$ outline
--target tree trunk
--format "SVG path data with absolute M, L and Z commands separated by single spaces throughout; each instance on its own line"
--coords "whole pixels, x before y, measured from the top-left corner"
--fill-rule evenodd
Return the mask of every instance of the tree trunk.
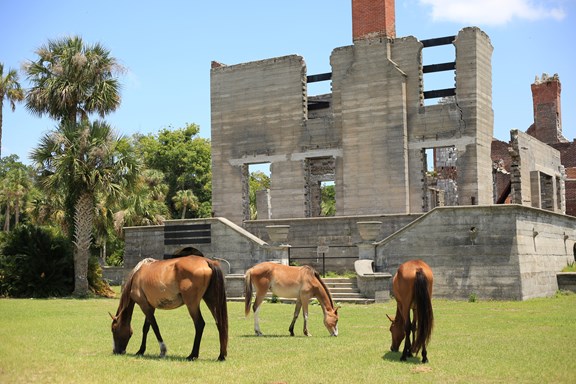
M 90 255 L 90 248 L 92 241 L 92 229 L 94 218 L 94 209 L 93 196 L 89 193 L 83 193 L 76 203 L 74 215 L 74 270 L 75 277 L 74 290 L 73 295 L 82 297 L 87 295 L 89 291 L 88 272 L 88 263 Z
M 9 232 L 10 228 L 10 202 L 11 201 L 7 200 L 5 214 L 4 232 Z

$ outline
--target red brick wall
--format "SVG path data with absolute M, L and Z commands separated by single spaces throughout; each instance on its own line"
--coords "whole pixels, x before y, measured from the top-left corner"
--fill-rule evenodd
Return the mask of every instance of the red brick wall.
M 560 99 L 561 89 L 561 85 L 557 76 L 539 81 L 531 85 L 533 101 L 534 125 L 531 129 L 530 135 L 545 143 L 550 144 L 559 142 L 561 137 L 561 103 Z
M 352 0 L 352 14 L 353 40 L 384 36 L 391 38 L 396 38 L 395 27 L 395 0 Z

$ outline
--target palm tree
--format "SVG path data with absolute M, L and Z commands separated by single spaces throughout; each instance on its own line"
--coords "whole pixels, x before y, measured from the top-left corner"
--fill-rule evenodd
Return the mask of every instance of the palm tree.
M 56 40 L 49 40 L 47 45 L 41 46 L 36 52 L 39 58 L 35 61 L 29 61 L 22 66 L 32 86 L 26 94 L 26 107 L 32 112 L 40 116 L 46 114 L 53 118 L 62 122 L 76 122 L 78 117 L 82 120 L 87 120 L 90 113 L 96 113 L 102 118 L 109 112 L 116 110 L 120 104 L 119 83 L 114 75 L 123 69 L 104 47 L 99 44 L 87 46 L 80 37 L 74 36 Z
M 19 83 L 17 70 L 9 69 L 5 77 L 4 74 L 4 65 L 0 62 L 0 158 L 1 156 L 2 132 L 3 115 L 2 114 L 4 98 L 10 103 L 12 111 L 15 111 L 16 102 L 24 100 L 24 92 Z
M 175 195 L 172 199 L 174 203 L 176 209 L 181 210 L 181 219 L 185 218 L 186 211 L 189 209 L 194 210 L 198 209 L 199 202 L 197 198 L 192 190 L 188 189 L 189 190 L 181 190 L 177 191 Z
M 70 123 L 61 125 L 58 130 L 47 134 L 41 140 L 39 146 L 32 151 L 31 157 L 43 175 L 43 185 L 50 190 L 63 186 L 67 190 L 66 197 L 73 206 L 73 232 L 75 281 L 74 294 L 78 296 L 86 296 L 89 288 L 87 276 L 96 206 L 95 198 L 99 192 L 107 196 L 119 196 L 122 191 L 130 189 L 134 184 L 138 171 L 138 164 L 132 148 L 126 139 L 117 136 L 106 122 L 97 121 L 92 123 L 84 121 L 79 124 Z
M 170 215 L 169 210 L 165 202 L 165 198 L 168 191 L 168 186 L 164 182 L 164 176 L 161 171 L 149 169 L 146 169 L 140 173 L 137 183 L 131 193 L 124 196 L 119 202 L 120 209 L 114 213 L 114 227 L 119 235 L 121 235 L 123 226 L 161 225 Z

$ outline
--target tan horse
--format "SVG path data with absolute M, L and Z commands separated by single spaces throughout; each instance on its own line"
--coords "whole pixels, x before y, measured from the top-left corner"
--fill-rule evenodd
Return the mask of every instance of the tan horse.
M 309 266 L 295 267 L 269 262 L 263 262 L 249 269 L 245 275 L 245 315 L 249 316 L 253 290 L 254 286 L 256 293 L 253 307 L 254 315 L 254 329 L 257 336 L 262 335 L 259 324 L 259 312 L 260 306 L 268 290 L 279 297 L 296 298 L 296 306 L 293 318 L 289 328 L 290 335 L 294 336 L 294 326 L 301 308 L 303 309 L 304 323 L 304 335 L 312 336 L 307 328 L 308 314 L 308 303 L 313 296 L 318 299 L 324 314 L 324 324 L 331 336 L 338 336 L 338 312 L 339 307 L 335 308 L 330 292 L 320 277 L 319 273 Z
M 404 339 L 404 349 L 400 361 L 406 361 L 413 353 L 417 354 L 422 348 L 422 363 L 428 362 L 426 346 L 431 336 L 433 325 L 433 313 L 431 301 L 433 281 L 433 274 L 431 269 L 423 260 L 412 260 L 401 264 L 393 278 L 393 292 L 397 302 L 397 310 L 394 318 L 387 316 L 392 323 L 390 329 L 392 336 L 391 350 L 395 352 L 399 350 L 400 344 Z M 410 320 L 410 309 L 414 311 L 414 321 Z M 411 344 L 410 337 L 411 331 L 413 338 Z M 414 332 L 416 336 L 414 341 Z
M 166 346 L 162 339 L 156 319 L 154 315 L 156 309 L 175 309 L 185 304 L 195 326 L 195 336 L 192 351 L 187 360 L 194 360 L 198 358 L 201 339 L 205 323 L 200 310 L 200 303 L 203 298 L 215 320 L 219 332 L 220 344 L 220 352 L 218 360 L 224 360 L 227 354 L 228 332 L 228 321 L 226 297 L 223 274 L 218 262 L 202 257 L 191 256 L 159 261 L 151 258 L 143 260 L 135 267 L 129 276 L 123 290 L 116 316 L 112 316 L 112 329 L 114 344 L 113 354 L 124 354 L 132 333 L 131 322 L 134 306 L 138 304 L 145 315 L 142 342 L 136 355 L 143 355 L 146 349 L 147 334 L 151 325 L 160 346 L 160 357 L 166 356 Z

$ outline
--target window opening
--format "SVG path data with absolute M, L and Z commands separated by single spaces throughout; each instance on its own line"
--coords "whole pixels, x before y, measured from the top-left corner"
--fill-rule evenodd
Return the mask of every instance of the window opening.
M 423 149 L 423 165 L 425 185 L 424 206 L 424 210 L 428 211 L 438 206 L 453 206 L 458 205 L 457 170 L 457 165 L 458 155 L 455 147 L 452 146 L 448 147 L 443 147 L 427 148 Z
M 423 40 L 423 48 L 430 48 L 422 50 L 422 62 L 424 105 L 429 105 L 436 104 L 440 100 L 455 96 L 455 48 L 453 44 L 455 36 L 450 36 L 442 38 Z
M 263 220 L 272 218 L 272 209 L 270 201 L 270 184 L 271 180 L 270 167 L 270 163 L 260 163 L 256 164 L 248 164 L 248 174 L 249 172 L 248 183 L 249 215 L 250 220 L 255 220 L 259 219 Z

